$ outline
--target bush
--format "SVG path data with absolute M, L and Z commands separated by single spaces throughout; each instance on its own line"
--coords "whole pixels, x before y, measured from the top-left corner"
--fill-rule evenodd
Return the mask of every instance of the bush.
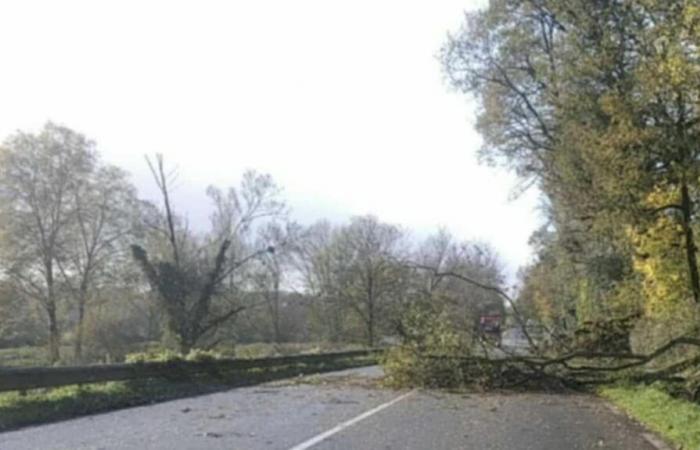
M 185 356 L 185 360 L 189 361 L 198 362 L 212 361 L 222 359 L 225 357 L 219 353 L 212 350 L 193 349 Z
M 125 362 L 130 363 L 163 362 L 188 361 L 195 362 L 200 362 L 218 360 L 224 357 L 220 354 L 212 350 L 192 349 L 186 356 L 169 349 L 160 349 L 128 354 L 125 359 Z
M 125 362 L 134 364 L 150 362 L 165 362 L 182 361 L 186 359 L 180 354 L 168 349 L 163 349 L 159 350 L 154 350 L 127 354 L 125 358 Z
M 138 324 L 139 322 L 132 312 L 108 303 L 108 306 L 92 309 L 85 317 L 83 336 L 83 361 L 95 362 L 99 361 L 109 363 L 123 360 L 128 353 L 134 350 L 135 345 L 142 340 Z M 74 332 L 71 340 L 75 338 Z
M 243 344 L 236 346 L 235 353 L 236 357 L 245 359 L 295 355 L 300 354 L 314 354 L 323 353 L 331 351 L 344 351 L 352 346 L 344 346 L 332 345 L 321 343 L 255 343 Z

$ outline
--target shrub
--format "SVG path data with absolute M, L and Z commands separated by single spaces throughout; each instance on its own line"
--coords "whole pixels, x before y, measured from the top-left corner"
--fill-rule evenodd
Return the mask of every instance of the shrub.
M 225 358 L 224 356 L 212 350 L 192 349 L 186 356 L 169 349 L 157 349 L 143 352 L 131 353 L 126 356 L 125 361 L 129 363 L 162 362 L 186 361 L 197 362 L 211 361 Z
M 222 359 L 225 357 L 219 353 L 212 350 L 193 349 L 185 356 L 185 360 L 190 361 L 197 362 L 212 361 Z
M 126 355 L 125 360 L 126 363 L 134 363 L 132 364 L 151 362 L 164 362 L 183 361 L 185 358 L 180 354 L 168 349 L 164 349 L 162 350 L 155 350 L 143 352 L 133 353 Z

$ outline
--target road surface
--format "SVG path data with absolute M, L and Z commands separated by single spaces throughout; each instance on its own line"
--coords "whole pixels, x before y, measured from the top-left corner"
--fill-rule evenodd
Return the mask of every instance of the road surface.
M 396 391 L 378 388 L 375 382 L 382 372 L 375 367 L 251 387 L 123 410 L 0 434 L 0 449 L 63 449 L 67 450 L 98 449 L 210 449 L 243 450 L 414 449 L 418 450 L 435 449 L 586 449 L 597 448 L 641 450 L 656 449 L 643 436 L 644 430 L 621 415 L 611 411 L 601 399 L 582 395 L 514 394 L 456 394 L 434 391 Z

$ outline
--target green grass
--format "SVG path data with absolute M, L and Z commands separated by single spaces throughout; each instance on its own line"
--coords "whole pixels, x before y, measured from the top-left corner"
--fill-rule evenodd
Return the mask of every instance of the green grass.
M 320 372 L 364 366 L 376 363 L 376 359 L 363 357 L 346 359 L 331 364 L 297 365 L 272 369 L 254 369 L 227 373 L 225 379 L 219 378 L 214 379 L 204 377 L 196 380 L 180 381 L 147 380 L 141 381 L 99 383 L 80 386 L 69 386 L 51 389 L 38 389 L 29 391 L 23 395 L 17 392 L 0 393 L 0 431 L 7 431 L 25 426 L 56 421 L 128 407 L 155 403 L 162 401 L 216 392 L 238 386 L 252 385 L 264 382 Z
M 46 347 L 36 346 L 23 346 L 25 347 L 6 348 L 0 349 L 0 367 L 14 367 L 43 366 L 48 365 L 49 361 L 48 355 Z M 67 355 L 72 354 L 72 348 L 68 346 L 61 346 L 62 355 Z
M 311 354 L 360 350 L 367 348 L 356 344 L 338 344 L 313 342 L 311 343 L 261 343 L 239 344 L 232 349 L 222 346 L 214 349 L 225 355 L 240 358 L 260 358 L 301 354 Z
M 224 357 L 249 358 L 261 358 L 279 356 L 359 350 L 364 349 L 364 346 L 355 344 L 337 344 L 322 342 L 315 342 L 311 343 L 255 343 L 231 345 L 223 344 L 214 348 L 213 351 Z M 45 366 L 49 365 L 48 354 L 45 346 L 26 346 L 11 348 L 0 348 L 0 367 L 24 367 Z M 164 352 L 164 347 L 156 342 L 143 342 L 132 346 L 125 353 L 154 352 Z M 61 350 L 62 361 L 60 365 L 67 365 L 76 364 L 72 360 L 73 348 L 68 345 L 62 345 Z M 85 363 L 96 363 L 101 361 L 86 360 Z M 120 358 L 112 362 L 121 362 Z
M 602 396 L 608 399 L 632 416 L 680 448 L 685 449 L 700 449 L 700 405 L 672 397 L 660 388 L 653 386 L 615 386 L 603 388 L 599 391 Z
M 148 403 L 152 400 L 172 398 L 174 386 L 170 383 L 152 383 L 139 386 L 123 382 L 106 383 L 89 385 L 81 387 L 73 386 L 51 389 L 33 390 L 24 395 L 15 392 L 0 394 L 0 430 L 4 431 L 27 425 L 65 419 L 91 413 L 95 413 L 123 407 Z

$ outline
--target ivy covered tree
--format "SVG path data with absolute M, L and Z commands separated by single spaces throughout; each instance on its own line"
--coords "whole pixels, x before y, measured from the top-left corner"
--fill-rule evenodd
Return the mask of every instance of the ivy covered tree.
M 216 208 L 212 218 L 212 232 L 201 237 L 191 232 L 176 213 L 172 205 L 170 187 L 173 178 L 166 173 L 162 156 L 158 155 L 155 162 L 148 162 L 162 196 L 163 204 L 162 214 L 157 216 L 155 222 L 148 225 L 152 232 L 161 236 L 167 243 L 165 253 L 151 257 L 146 249 L 139 245 L 132 245 L 132 254 L 155 294 L 164 312 L 167 332 L 174 341 L 180 353 L 186 354 L 197 345 L 205 344 L 204 340 L 213 336 L 219 327 L 245 309 L 241 293 L 248 286 L 241 286 L 240 273 L 254 260 L 267 253 L 272 253 L 276 250 L 271 244 L 255 248 L 251 237 L 256 225 L 267 219 L 275 220 L 283 217 L 286 207 L 278 198 L 279 190 L 269 176 L 249 172 L 245 174 L 240 190 L 232 188 L 225 194 L 213 187 L 207 191 Z

